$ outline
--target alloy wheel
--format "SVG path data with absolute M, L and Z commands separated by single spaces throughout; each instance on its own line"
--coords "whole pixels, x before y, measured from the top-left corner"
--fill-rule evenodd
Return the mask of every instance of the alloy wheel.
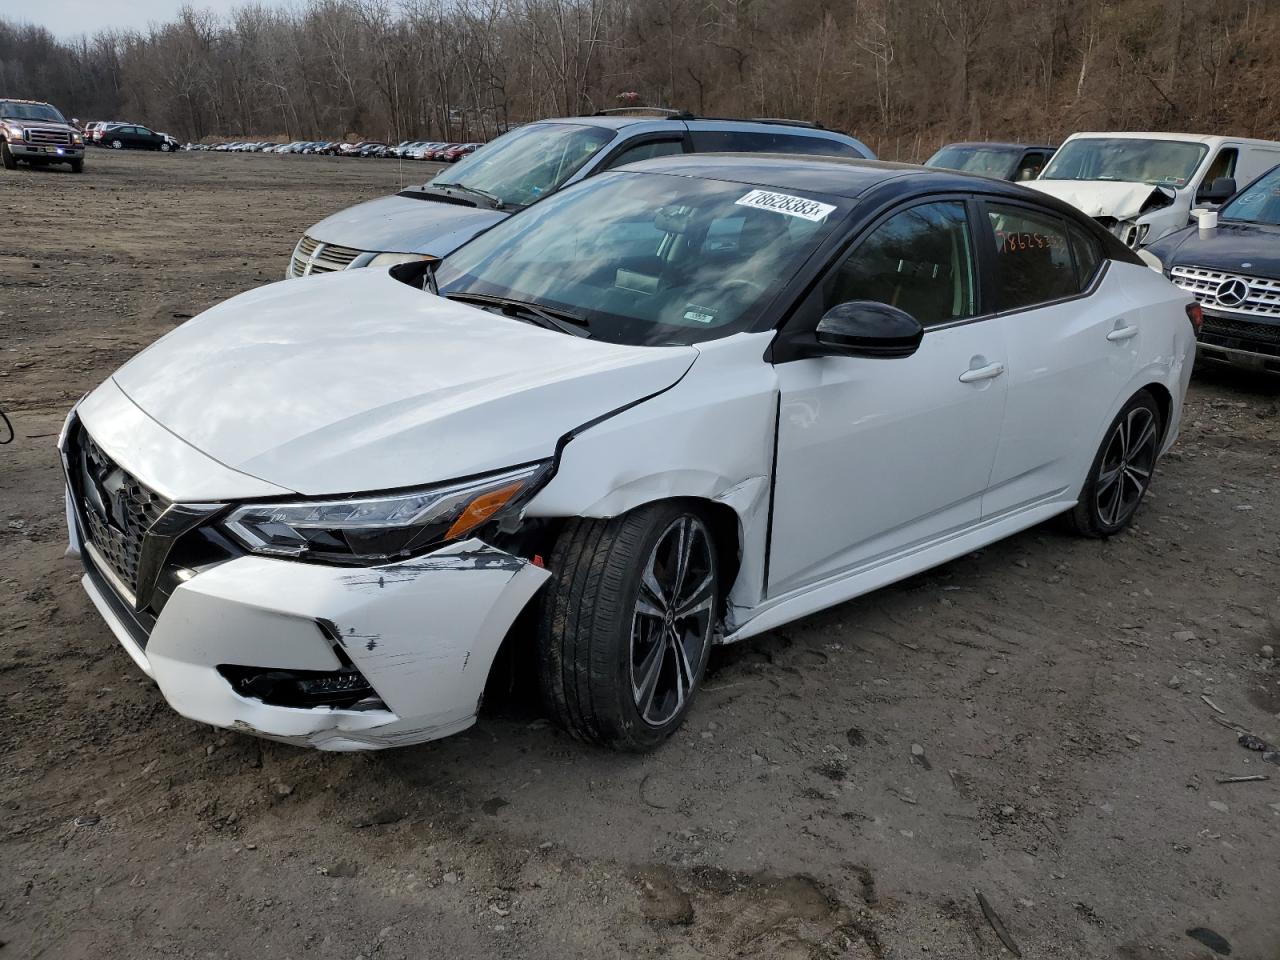
M 635 608 L 630 641 L 630 674 L 633 699 L 641 718 L 650 726 L 663 726 L 679 714 L 694 691 L 711 640 L 716 592 L 716 569 L 711 536 L 700 519 L 686 514 L 673 521 L 657 540 L 645 564 Z
M 1106 446 L 1095 485 L 1095 503 L 1099 519 L 1108 527 L 1114 527 L 1126 521 L 1136 509 L 1150 483 L 1156 459 L 1158 444 L 1156 417 L 1144 406 L 1136 406 L 1118 422 Z

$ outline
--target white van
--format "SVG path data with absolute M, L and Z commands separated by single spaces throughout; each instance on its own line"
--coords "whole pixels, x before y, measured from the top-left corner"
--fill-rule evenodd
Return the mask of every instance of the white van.
M 1076 133 L 1067 139 L 1031 186 L 1074 205 L 1097 220 L 1133 249 L 1143 246 L 1188 225 L 1193 208 L 1218 206 L 1236 192 L 1237 184 L 1248 183 L 1280 162 L 1280 143 L 1254 139 L 1169 133 Z

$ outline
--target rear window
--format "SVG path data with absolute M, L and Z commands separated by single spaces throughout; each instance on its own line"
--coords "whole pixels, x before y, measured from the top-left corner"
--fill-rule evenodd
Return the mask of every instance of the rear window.
M 773 131 L 695 131 L 690 134 L 695 152 L 760 153 L 774 153 L 862 158 L 863 154 L 850 144 L 823 136 L 805 136 Z

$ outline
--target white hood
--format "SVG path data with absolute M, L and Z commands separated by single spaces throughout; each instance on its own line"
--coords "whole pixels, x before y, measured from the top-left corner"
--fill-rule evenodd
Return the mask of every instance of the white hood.
M 1137 217 L 1153 194 L 1161 193 L 1160 189 L 1150 184 L 1113 181 L 1043 180 L 1028 181 L 1025 185 L 1071 204 L 1090 217 L 1113 217 L 1119 220 L 1131 220 Z
M 382 269 L 345 272 L 270 285 L 228 300 L 171 332 L 117 371 L 113 381 L 145 413 L 185 442 L 232 469 L 303 494 L 331 494 L 419 485 L 481 473 L 553 456 L 559 438 L 578 426 L 671 386 L 682 377 L 698 354 L 693 347 L 637 347 L 613 345 L 540 328 L 436 297 L 396 281 Z

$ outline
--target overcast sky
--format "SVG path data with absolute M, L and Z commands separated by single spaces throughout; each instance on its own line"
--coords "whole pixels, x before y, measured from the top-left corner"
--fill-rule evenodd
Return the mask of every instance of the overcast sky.
M 60 39 L 68 40 L 83 34 L 91 35 L 102 29 L 144 29 L 152 22 L 161 23 L 173 19 L 184 0 L 42 0 L 38 3 L 15 5 L 13 12 L 0 14 L 44 27 Z M 243 5 L 246 0 L 196 0 L 191 5 L 199 9 L 210 9 L 223 16 L 236 6 Z

